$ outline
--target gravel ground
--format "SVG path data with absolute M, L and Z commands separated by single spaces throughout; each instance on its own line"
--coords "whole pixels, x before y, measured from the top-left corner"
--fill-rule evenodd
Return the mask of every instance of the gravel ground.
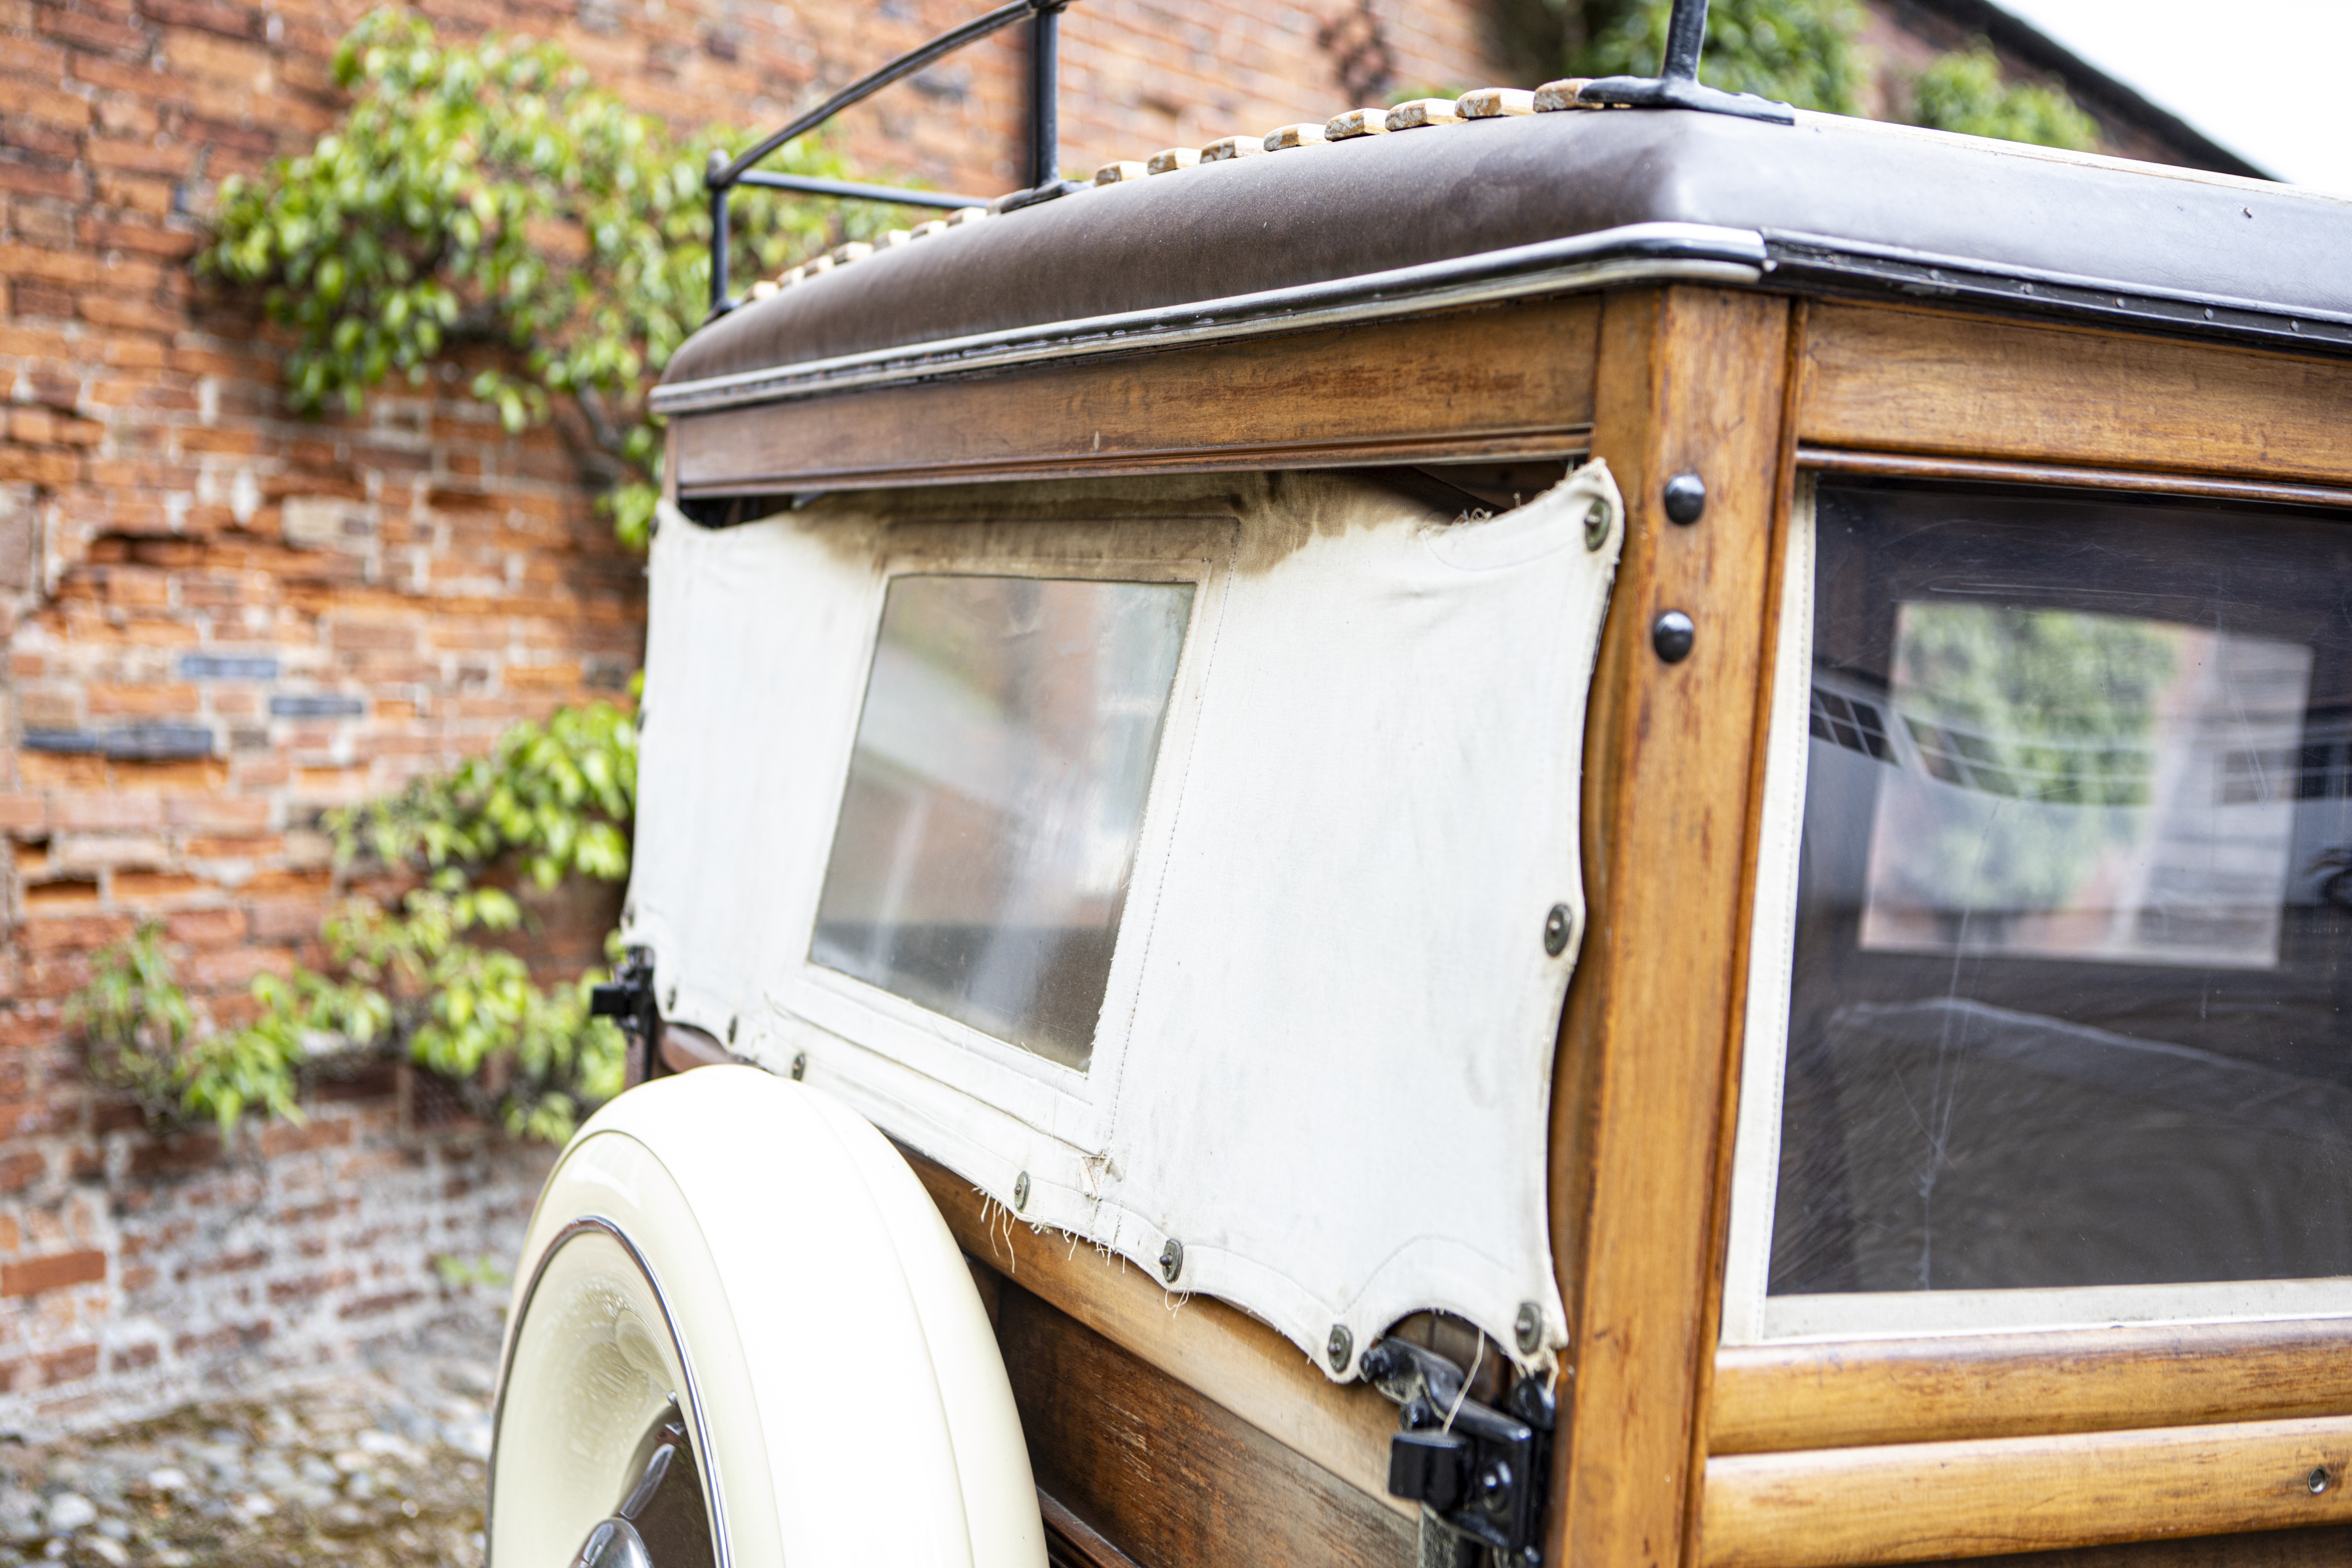
M 363 1568 L 480 1568 L 493 1352 L 473 1356 L 425 1352 L 401 1357 L 371 1373 L 299 1386 L 267 1401 L 199 1405 L 149 1422 L 47 1444 L 0 1443 L 0 1568 L 59 1561 L 90 1568 L 272 1568 L 327 1561 Z

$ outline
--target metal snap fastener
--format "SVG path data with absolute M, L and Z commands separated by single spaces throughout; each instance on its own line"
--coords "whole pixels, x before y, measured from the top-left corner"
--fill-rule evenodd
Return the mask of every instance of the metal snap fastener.
M 1611 509 L 1606 501 L 1596 498 L 1590 502 L 1583 520 L 1584 540 L 1587 551 L 1597 551 L 1605 543 L 1609 536 L 1612 520 Z
M 1664 486 L 1663 495 L 1664 508 L 1670 521 L 1678 525 L 1695 524 L 1703 514 L 1707 498 L 1706 485 L 1699 476 L 1692 472 L 1684 472 L 1672 477 Z
M 1678 610 L 1669 610 L 1660 614 L 1653 624 L 1653 648 L 1662 660 L 1670 664 L 1680 662 L 1689 655 L 1695 643 L 1696 626 L 1690 616 Z
M 793 1080 L 801 1081 L 804 1079 L 807 1065 L 807 1057 L 805 1052 L 799 1052 L 794 1055 L 791 1065 L 790 1075 Z
M 1160 1258 L 1160 1265 L 1165 1282 L 1171 1284 L 1177 1279 L 1182 1269 L 1183 1247 L 1180 1241 L 1171 1237 L 1166 1241 Z
M 1534 1301 L 1526 1301 L 1519 1306 L 1514 1324 L 1517 1342 L 1523 1354 L 1533 1355 L 1540 1346 L 1542 1331 L 1542 1319 L 1539 1308 Z
M 1559 957 L 1567 947 L 1573 926 L 1572 914 L 1565 904 L 1556 904 L 1549 910 L 1544 925 L 1543 944 L 1546 953 L 1552 957 Z
M 1352 1335 L 1345 1324 L 1335 1324 L 1331 1330 L 1327 1343 L 1327 1353 L 1332 1369 L 1336 1372 L 1347 1370 L 1352 1349 Z
M 1031 1177 L 1025 1170 L 1018 1173 L 1013 1187 L 1013 1206 L 1016 1212 L 1024 1211 L 1031 1189 Z

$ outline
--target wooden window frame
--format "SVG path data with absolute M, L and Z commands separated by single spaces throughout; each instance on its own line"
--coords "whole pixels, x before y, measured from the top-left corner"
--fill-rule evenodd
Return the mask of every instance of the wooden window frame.
M 2299 1319 L 1717 1347 L 1703 1396 L 1705 1476 L 1688 1559 L 1707 1568 L 1838 1568 L 2287 1530 L 2259 1543 L 2263 1559 L 2320 1560 L 2341 1544 L 2336 1531 L 2296 1532 L 2352 1519 L 2352 1321 Z M 1906 308 L 1817 303 L 1804 310 L 1791 395 L 1791 470 L 2061 487 L 2352 510 L 2352 367 L 2337 362 Z M 1746 852 L 1752 888 L 1761 769 Z M 1759 734 L 1771 709 L 1769 689 L 1759 694 Z M 1780 555 L 1768 591 L 1781 602 Z M 1775 531 L 1790 525 L 1785 494 Z

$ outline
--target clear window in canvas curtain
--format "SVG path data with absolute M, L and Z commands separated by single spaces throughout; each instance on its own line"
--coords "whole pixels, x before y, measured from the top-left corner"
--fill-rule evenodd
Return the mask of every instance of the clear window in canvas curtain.
M 2329 518 L 2077 496 L 1825 485 L 1817 495 L 1810 739 L 1769 1292 L 1776 1296 L 2167 1284 L 2352 1276 L 2352 528 Z
M 891 579 L 810 952 L 814 961 L 1065 1065 L 1084 1068 L 1090 1056 L 1193 591 L 1192 584 L 922 574 Z

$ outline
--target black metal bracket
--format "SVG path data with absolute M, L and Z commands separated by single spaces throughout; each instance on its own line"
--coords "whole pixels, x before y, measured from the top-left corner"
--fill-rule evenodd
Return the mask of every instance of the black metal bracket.
M 1501 1412 L 1466 1397 L 1466 1375 L 1450 1359 L 1419 1345 L 1391 1337 L 1376 1342 L 1359 1360 L 1360 1372 L 1384 1395 L 1400 1405 L 1402 1428 L 1391 1440 L 1388 1482 L 1391 1494 L 1421 1502 L 1435 1523 L 1468 1543 L 1491 1549 L 1507 1564 L 1539 1566 L 1556 1417 L 1553 1396 L 1544 1380 L 1525 1373 L 1515 1381 Z
M 612 980 L 592 987 L 590 1016 L 614 1018 L 629 1042 L 630 1062 L 625 1080 L 633 1086 L 659 1075 L 662 1019 L 656 996 L 650 950 L 638 947 L 629 949 Z
M 1609 107 L 1666 108 L 1717 113 L 1783 124 L 1794 124 L 1792 106 L 1748 93 L 1731 94 L 1699 83 L 1697 70 L 1705 41 L 1708 0 L 1675 0 L 1664 56 L 1658 78 L 1612 77 L 1589 80 L 1578 93 L 1578 102 Z
M 899 188 L 753 172 L 755 164 L 793 139 L 819 128 L 841 111 L 942 58 L 1022 20 L 1032 18 L 1029 188 L 992 204 L 1001 212 L 1060 195 L 1078 186 L 1059 177 L 1057 84 L 1059 15 L 1072 0 L 1013 0 L 913 49 L 840 90 L 732 159 L 714 151 L 705 175 L 712 218 L 709 320 L 735 309 L 729 279 L 729 195 L 736 184 L 927 207 L 953 208 L 991 205 L 980 199 Z

